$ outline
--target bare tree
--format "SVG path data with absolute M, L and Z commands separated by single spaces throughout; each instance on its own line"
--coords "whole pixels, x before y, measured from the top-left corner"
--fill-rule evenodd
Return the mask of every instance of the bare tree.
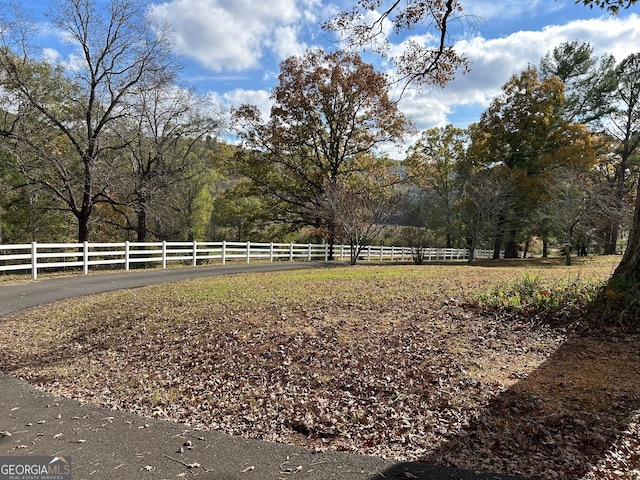
M 126 147 L 123 151 L 126 164 L 122 166 L 120 188 L 122 205 L 113 205 L 127 220 L 126 224 L 135 230 L 138 241 L 144 242 L 149 232 L 148 216 L 154 205 L 162 204 L 181 183 L 189 182 L 194 176 L 202 176 L 206 166 L 207 151 L 204 141 L 210 136 L 215 136 L 223 126 L 223 114 L 208 107 L 206 101 L 191 91 L 171 85 L 164 85 L 141 93 L 133 100 L 137 111 L 119 120 L 117 132 Z
M 386 227 L 386 221 L 396 213 L 398 202 L 398 195 L 394 193 L 392 188 L 381 184 L 371 178 L 340 185 L 334 184 L 328 186 L 323 198 L 319 203 L 320 215 L 333 220 L 338 233 L 350 244 L 350 264 L 355 265 L 364 247 L 373 243 L 384 231 Z
M 12 141 L 17 166 L 31 182 L 39 184 L 58 200 L 62 209 L 72 212 L 78 223 L 78 241 L 89 240 L 91 219 L 95 204 L 112 201 L 109 180 L 110 166 L 122 144 L 112 130 L 117 120 L 129 115 L 136 96 L 160 83 L 167 83 L 176 71 L 175 58 L 171 55 L 169 32 L 161 26 L 152 24 L 146 14 L 146 4 L 138 0 L 111 0 L 106 6 L 96 0 L 58 0 L 51 4 L 48 17 L 73 49 L 72 61 L 61 61 L 53 64 L 45 60 L 42 49 L 30 44 L 33 25 L 23 11 L 15 10 L 13 16 L 6 15 L 1 19 L 0 74 L 2 89 L 1 105 L 6 113 L 0 132 Z

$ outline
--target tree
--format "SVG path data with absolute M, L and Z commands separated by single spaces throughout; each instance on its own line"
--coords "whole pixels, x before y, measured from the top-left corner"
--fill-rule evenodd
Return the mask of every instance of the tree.
M 444 86 L 453 79 L 459 68 L 467 69 L 467 60 L 456 52 L 449 42 L 449 27 L 462 13 L 462 8 L 458 0 L 408 0 L 404 1 L 358 0 L 351 9 L 340 12 L 334 19 L 324 24 L 324 28 L 340 33 L 350 47 L 356 50 L 366 48 L 385 57 L 389 56 L 391 45 L 387 37 L 391 33 L 397 35 L 422 29 L 419 34 L 428 33 L 438 39 L 435 48 L 417 40 L 418 36 L 405 42 L 405 49 L 401 54 L 390 58 L 396 67 L 399 80 L 405 87 L 411 84 Z
M 621 261 L 612 276 L 612 282 L 637 284 L 640 280 L 640 182 L 638 182 L 633 214 L 629 234 L 629 240 Z M 594 5 L 599 7 L 608 9 L 612 14 L 617 14 L 620 8 L 627 8 L 635 4 L 637 0 L 582 0 L 582 3 L 591 7 Z M 639 80 L 636 76 L 635 79 L 625 79 L 632 81 L 627 87 L 630 91 L 635 90 L 632 86 L 637 86 Z M 629 62 L 629 66 L 632 67 L 637 62 L 637 58 Z M 580 3 L 580 0 L 576 0 L 576 3 Z M 628 100 L 633 100 L 630 96 Z
M 114 205 L 127 220 L 125 228 L 134 229 L 139 242 L 145 242 L 149 230 L 148 215 L 154 207 L 156 211 L 172 197 L 171 192 L 181 188 L 195 176 L 206 178 L 205 172 L 210 168 L 206 159 L 213 154 L 212 149 L 206 149 L 205 141 L 220 130 L 223 124 L 222 114 L 206 108 L 207 102 L 191 91 L 169 85 L 161 85 L 156 88 L 141 92 L 134 100 L 135 110 L 132 114 L 119 119 L 116 132 L 121 138 L 128 164 L 122 167 L 122 178 L 118 188 L 121 205 Z M 197 196 L 200 188 L 190 194 Z M 130 210 L 135 214 L 133 219 L 129 214 Z
M 611 55 L 605 55 L 600 58 L 594 56 L 593 49 L 589 43 L 575 41 L 564 43 L 555 48 L 541 60 L 540 71 L 543 78 L 557 76 L 565 85 L 565 100 L 562 106 L 561 115 L 566 121 L 587 124 L 594 130 L 602 130 L 603 123 L 616 108 L 613 96 L 619 84 L 615 67 L 615 58 Z M 621 200 L 614 200 L 619 206 L 617 211 L 608 210 L 608 223 L 602 226 L 601 234 L 604 241 L 604 253 L 610 254 L 616 252 L 616 241 L 621 220 Z M 603 173 L 610 174 L 609 184 L 615 199 L 624 196 L 618 177 L 624 177 L 612 156 L 606 156 L 607 164 L 613 167 L 601 169 Z M 572 209 L 567 203 L 571 197 L 567 195 L 562 203 L 565 207 L 565 212 L 580 210 L 579 200 L 581 196 L 575 195 L 576 204 Z M 549 226 L 549 215 L 543 212 L 541 218 L 545 219 L 545 225 Z M 566 232 L 562 232 L 561 237 L 566 237 Z
M 424 191 L 428 191 L 430 201 L 428 211 L 430 213 L 427 225 L 434 229 L 440 229 L 445 233 L 447 249 L 452 247 L 454 214 L 454 204 L 458 195 L 458 190 L 455 186 L 458 163 L 463 160 L 466 149 L 467 136 L 464 130 L 448 125 L 446 127 L 429 129 L 423 133 L 419 141 L 409 149 L 405 164 L 409 181 Z
M 264 202 L 258 197 L 246 192 L 245 185 L 241 182 L 226 190 L 214 198 L 209 227 L 210 237 L 217 240 L 238 241 L 254 241 L 259 242 L 272 240 L 268 226 L 268 222 L 263 220 L 267 215 Z
M 109 179 L 114 153 L 123 146 L 111 132 L 116 120 L 129 114 L 133 97 L 159 83 L 166 83 L 175 71 L 175 62 L 170 52 L 169 33 L 160 26 L 151 25 L 146 14 L 146 3 L 135 0 L 111 0 L 106 9 L 93 0 L 60 0 L 53 3 L 48 16 L 73 49 L 77 62 L 52 64 L 44 61 L 41 51 L 32 47 L 32 26 L 19 11 L 14 19 L 3 18 L 0 58 L 0 74 L 3 97 L 2 106 L 7 113 L 0 130 L 4 136 L 12 140 L 17 165 L 30 180 L 48 190 L 64 208 L 74 215 L 78 223 L 78 241 L 89 240 L 91 219 L 95 204 L 110 201 Z
M 377 179 L 372 175 L 366 175 L 365 178 L 351 178 L 349 182 L 331 185 L 325 193 L 324 199 L 319 204 L 320 216 L 331 219 L 335 224 L 338 234 L 344 238 L 350 246 L 350 264 L 355 265 L 364 247 L 373 243 L 382 234 L 386 227 L 385 222 L 396 213 L 398 202 L 398 196 L 389 185 L 387 179 Z
M 510 172 L 502 166 L 496 166 L 492 168 L 478 168 L 467 161 L 460 165 L 458 182 L 460 186 L 461 192 L 454 205 L 454 209 L 456 221 L 453 225 L 457 236 L 469 250 L 468 263 L 474 263 L 476 250 L 483 241 L 490 241 L 491 237 L 496 235 L 496 228 L 501 226 L 500 219 L 504 217 L 506 212 L 512 205 L 512 199 L 516 195 L 515 186 L 512 182 Z
M 387 163 L 379 158 L 377 151 L 382 145 L 401 140 L 410 127 L 410 123 L 388 96 L 386 77 L 356 55 L 340 51 L 328 54 L 321 51 L 310 51 L 302 56 L 293 56 L 282 62 L 279 83 L 272 92 L 273 105 L 269 121 L 264 123 L 256 106 L 245 105 L 234 111 L 238 134 L 244 140 L 235 161 L 236 171 L 252 180 L 253 190 L 271 201 L 272 220 L 299 226 L 309 225 L 326 234 L 331 247 L 336 239 L 336 221 L 318 216 L 319 206 L 326 193 L 354 175 L 377 171 Z
M 545 55 L 540 62 L 540 74 L 543 79 L 556 75 L 563 83 L 565 90 L 565 97 L 561 110 L 562 117 L 567 121 L 585 124 L 597 124 L 604 116 L 612 111 L 612 103 L 609 95 L 616 89 L 617 83 L 615 71 L 615 58 L 611 55 L 606 55 L 600 58 L 595 57 L 593 47 L 587 42 L 572 41 L 561 44 Z
M 612 154 L 609 158 L 612 169 L 611 188 L 614 194 L 616 210 L 618 214 L 612 217 L 606 232 L 605 254 L 612 254 L 616 253 L 620 227 L 620 215 L 624 208 L 624 200 L 629 190 L 629 179 L 637 168 L 636 156 L 640 140 L 640 54 L 632 54 L 626 58 L 616 67 L 615 72 L 618 82 L 616 90 L 612 94 L 611 100 L 613 108 L 603 121 L 603 125 L 607 135 L 612 141 Z
M 616 154 L 619 159 L 617 182 L 618 201 L 622 204 L 625 186 L 625 178 L 633 160 L 636 161 L 637 151 L 640 144 L 640 54 L 632 54 L 621 62 L 617 69 L 619 80 L 619 87 L 615 98 L 618 102 L 619 109 L 612 114 L 609 132 L 618 140 L 618 147 Z M 634 212 L 631 225 L 628 244 L 623 257 L 615 272 L 613 277 L 622 277 L 636 280 L 640 279 L 640 182 L 638 182 Z
M 555 169 L 565 166 L 592 164 L 593 153 L 590 148 L 591 136 L 586 127 L 568 122 L 561 117 L 561 108 L 564 98 L 564 88 L 560 79 L 554 76 L 540 80 L 535 68 L 529 68 L 503 85 L 503 94 L 492 101 L 490 107 L 482 114 L 479 122 L 472 130 L 469 153 L 477 162 L 485 164 L 487 168 L 502 165 L 507 171 L 516 190 L 509 207 L 499 216 L 494 247 L 494 258 L 498 258 L 501 246 L 505 241 L 505 256 L 512 259 L 517 256 L 517 232 L 546 197 L 545 180 Z
M 20 173 L 11 168 L 12 160 L 3 158 L 0 161 L 0 243 L 28 243 L 33 241 L 60 242 L 66 242 L 70 241 L 68 225 L 71 219 L 57 212 L 51 198 L 46 195 L 35 185 L 30 185 Z
M 608 213 L 607 198 L 602 195 L 597 184 L 597 175 L 592 171 L 568 169 L 559 174 L 549 182 L 550 199 L 547 204 L 548 208 L 539 212 L 539 222 L 545 224 L 563 246 L 563 252 L 565 256 L 567 265 L 571 265 L 571 253 L 575 250 L 579 256 L 585 256 L 592 240 L 596 237 L 598 229 L 598 221 L 602 214 Z

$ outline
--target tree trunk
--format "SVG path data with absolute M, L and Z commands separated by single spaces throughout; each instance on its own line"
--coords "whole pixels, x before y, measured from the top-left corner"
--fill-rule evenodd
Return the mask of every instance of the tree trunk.
M 565 262 L 567 266 L 571 266 L 572 265 L 571 252 L 571 245 L 566 244 L 564 247 Z
M 137 213 L 137 227 L 136 225 L 137 241 L 140 242 L 146 242 L 147 222 L 147 217 L 146 210 L 141 206 Z
M 543 258 L 547 258 L 548 256 L 548 251 L 549 245 L 548 240 L 546 237 L 542 239 L 543 243 L 542 252 L 542 256 Z
M 335 224 L 333 221 L 330 223 L 329 230 L 329 237 L 328 239 L 329 243 L 328 260 L 333 262 L 334 258 L 334 250 L 336 239 L 336 229 Z
M 475 258 L 476 241 L 475 237 L 469 244 L 469 249 L 468 264 L 472 264 Z
M 334 258 L 334 253 L 336 240 L 337 236 L 335 219 L 331 218 L 328 221 L 327 230 L 328 228 L 328 239 L 327 237 L 329 247 L 328 252 L 328 260 L 333 262 Z M 332 216 L 333 218 L 333 213 Z
M 626 191 L 625 186 L 627 163 L 630 153 L 626 141 L 623 153 L 621 163 L 618 169 L 618 174 L 615 187 L 616 191 L 615 201 L 616 213 L 611 219 L 610 229 L 607 233 L 607 237 L 604 250 L 604 254 L 609 255 L 615 255 L 617 252 L 617 242 L 619 234 L 620 222 L 618 217 L 621 213 L 623 209 L 623 201 Z
M 78 221 L 78 242 L 81 243 L 89 240 L 90 232 L 89 225 L 90 215 L 91 211 L 90 210 L 86 212 L 80 212 L 76 217 Z
M 509 233 L 508 239 L 505 246 L 505 258 L 518 258 L 518 246 L 516 241 L 517 233 L 515 229 L 511 229 Z
M 492 259 L 496 260 L 500 258 L 500 252 L 502 244 L 502 237 L 497 235 L 494 244 L 493 254 Z
M 503 215 L 500 215 L 498 219 L 494 244 L 493 259 L 500 259 L 500 252 L 504 236 L 504 225 L 505 219 Z
M 612 278 L 626 280 L 635 283 L 640 280 L 640 182 L 637 189 L 633 218 L 632 219 L 628 242 L 625 252 L 618 266 L 614 272 Z
M 353 238 L 349 238 L 350 248 L 350 265 L 356 265 L 357 263 L 358 258 L 362 249 L 362 246 L 357 243 Z
M 617 247 L 617 243 L 618 231 L 619 228 L 617 224 L 612 224 L 608 230 L 607 229 L 605 240 L 603 252 L 606 255 L 612 255 L 616 254 Z
M 579 241 L 578 246 L 577 256 L 580 257 L 586 257 L 588 254 L 588 248 L 587 241 L 583 239 Z

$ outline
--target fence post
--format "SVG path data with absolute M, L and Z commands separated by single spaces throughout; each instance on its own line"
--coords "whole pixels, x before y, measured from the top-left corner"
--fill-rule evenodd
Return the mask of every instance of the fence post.
M 222 265 L 225 265 L 226 263 L 226 241 L 223 240 L 221 246 L 221 261 Z
M 31 246 L 32 264 L 32 278 L 33 280 L 37 280 L 37 244 L 36 242 L 32 242 Z
M 328 261 L 329 257 L 329 244 L 324 243 L 326 244 L 325 245 L 324 250 L 325 250 L 324 255 L 324 260 L 325 262 Z M 335 245 L 334 247 L 334 252 L 335 250 Z
M 273 263 L 274 261 L 274 244 L 272 241 L 270 244 L 270 254 L 269 252 L 270 263 Z
M 368 245 L 367 250 L 367 260 L 368 262 L 371 261 L 371 245 Z
M 197 241 L 194 240 L 193 243 L 193 260 L 192 265 L 193 267 L 197 266 Z
M 294 244 L 292 243 L 290 243 L 289 248 L 289 261 L 291 262 L 293 261 L 294 253 Z
M 84 275 L 88 275 L 89 271 L 89 246 L 87 241 L 83 241 L 83 271 Z
M 249 264 L 250 262 L 251 246 L 250 241 L 247 241 L 246 244 L 246 263 Z
M 167 256 L 166 253 L 166 241 L 163 240 L 162 243 L 162 269 L 166 269 Z
M 380 247 L 380 260 L 382 263 L 383 259 L 384 251 L 384 247 L 382 244 Z
M 312 245 L 310 242 L 308 245 L 308 261 L 310 262 L 312 259 Z
M 130 269 L 130 243 L 129 241 L 125 241 L 125 271 L 129 271 Z

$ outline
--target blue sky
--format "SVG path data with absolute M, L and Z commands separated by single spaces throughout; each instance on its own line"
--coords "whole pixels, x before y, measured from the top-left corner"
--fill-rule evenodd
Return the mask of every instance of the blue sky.
M 444 89 L 408 90 L 399 105 L 420 130 L 451 123 L 462 128 L 475 121 L 513 74 L 518 74 L 530 64 L 537 65 L 544 54 L 560 43 L 574 40 L 589 41 L 598 55 L 611 53 L 619 60 L 640 50 L 640 5 L 623 11 L 615 18 L 600 10 L 577 5 L 572 0 L 461 0 L 467 20 L 457 22 L 451 37 L 458 51 L 471 61 L 471 72 L 461 75 Z M 269 95 L 277 80 L 279 62 L 290 55 L 303 53 L 307 48 L 323 47 L 328 50 L 336 48 L 338 40 L 320 29 L 320 24 L 355 1 L 332 0 L 167 0 L 149 3 L 150 13 L 169 24 L 175 33 L 177 51 L 181 53 L 185 67 L 182 80 L 224 107 L 246 103 L 256 104 L 267 114 L 270 106 Z M 27 0 L 22 6 L 39 15 L 46 7 L 49 0 Z M 402 48 L 402 38 L 390 38 L 396 51 Z M 55 49 L 53 34 L 42 39 Z

